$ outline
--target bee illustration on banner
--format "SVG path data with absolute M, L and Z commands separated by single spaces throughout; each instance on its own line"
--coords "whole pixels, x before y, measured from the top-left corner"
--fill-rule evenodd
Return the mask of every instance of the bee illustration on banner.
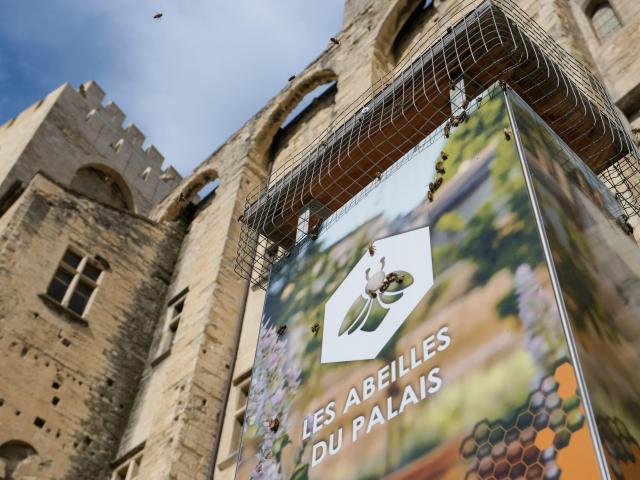
M 371 268 L 366 268 L 365 277 L 366 282 L 363 295 L 357 298 L 347 313 L 337 334 L 341 335 L 345 333 L 350 334 L 359 329 L 368 332 L 373 332 L 379 327 L 389 311 L 389 305 L 402 298 L 404 290 L 412 285 L 414 280 L 410 273 L 403 271 L 395 271 L 388 274 L 384 273 L 385 263 L 385 256 L 380 259 L 381 269 L 370 276 Z
M 374 239 L 360 253 L 360 259 L 350 270 L 325 303 L 322 333 L 322 344 L 321 363 L 340 362 L 375 358 L 396 333 L 433 284 L 429 226 L 425 226 L 408 231 Z

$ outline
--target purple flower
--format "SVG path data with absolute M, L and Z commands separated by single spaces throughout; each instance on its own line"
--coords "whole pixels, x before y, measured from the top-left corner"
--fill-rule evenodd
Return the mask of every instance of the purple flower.
M 257 453 L 258 462 L 252 475 L 253 479 L 277 479 L 282 478 L 280 467 L 274 459 L 277 448 L 281 448 L 281 442 L 276 441 L 285 435 L 289 409 L 296 391 L 299 386 L 301 372 L 298 366 L 301 362 L 299 358 L 291 358 L 294 352 L 288 351 L 286 342 L 278 336 L 276 327 L 266 326 L 261 329 L 253 372 L 250 397 L 246 412 L 248 425 L 256 427 L 256 436 L 260 438 L 261 443 Z M 277 418 L 280 426 L 274 433 L 269 426 L 269 422 Z

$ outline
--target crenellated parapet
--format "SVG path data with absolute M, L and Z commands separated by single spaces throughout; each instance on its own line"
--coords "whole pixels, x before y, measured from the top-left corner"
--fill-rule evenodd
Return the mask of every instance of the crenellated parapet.
M 103 89 L 94 81 L 89 81 L 81 84 L 77 91 L 85 100 L 88 107 L 89 107 L 84 119 L 89 128 L 100 129 L 99 144 L 107 144 L 116 154 L 125 151 L 130 154 L 136 162 L 141 164 L 136 166 L 147 183 L 150 179 L 152 174 L 170 188 L 166 192 L 179 184 L 182 178 L 175 168 L 170 165 L 163 169 L 164 156 L 160 152 L 153 144 L 145 145 L 146 136 L 133 122 L 125 125 L 126 115 L 120 107 L 113 101 L 104 102 L 106 95 Z M 151 172 L 145 173 L 147 167 L 151 167 Z
M 164 157 L 154 145 L 146 143 L 145 134 L 133 123 L 125 123 L 126 115 L 114 101 L 105 101 L 105 91 L 94 81 L 87 81 L 76 89 L 66 83 L 0 126 L 0 199 L 17 186 L 27 184 L 37 172 L 43 172 L 57 181 L 99 201 L 146 215 L 182 181 L 181 175 L 171 165 L 163 166 Z

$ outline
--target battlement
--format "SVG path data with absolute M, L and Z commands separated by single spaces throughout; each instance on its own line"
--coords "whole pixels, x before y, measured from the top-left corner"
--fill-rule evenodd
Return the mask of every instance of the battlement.
M 28 182 L 37 171 L 45 172 L 64 185 L 80 187 L 87 180 L 81 170 L 89 168 L 104 171 L 119 178 L 119 186 L 133 211 L 145 215 L 181 183 L 182 177 L 171 165 L 163 166 L 164 157 L 153 144 L 146 145 L 145 134 L 133 123 L 125 124 L 126 116 L 122 109 L 113 101 L 106 101 L 104 91 L 95 81 L 89 81 L 75 88 L 66 83 L 0 126 L 0 196 L 16 180 Z
M 146 161 L 158 178 L 172 188 L 182 180 L 181 175 L 170 164 L 163 170 L 164 157 L 156 147 L 152 144 L 144 146 L 146 138 L 143 132 L 133 123 L 129 123 L 125 126 L 126 115 L 120 107 L 113 101 L 104 102 L 106 96 L 105 92 L 95 81 L 91 80 L 82 84 L 76 91 L 85 99 L 88 107 L 84 120 L 86 124 L 98 128 L 100 123 L 106 123 L 111 127 L 107 135 L 102 127 L 99 136 L 99 144 L 108 144 L 115 152 L 131 151 L 138 160 Z M 149 177 L 149 173 L 144 167 L 141 173 L 146 172 L 144 176 L 145 182 Z

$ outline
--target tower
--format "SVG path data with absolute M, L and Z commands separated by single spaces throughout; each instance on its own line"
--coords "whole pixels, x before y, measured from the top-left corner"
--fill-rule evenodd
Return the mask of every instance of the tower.
M 249 194 L 279 183 L 313 152 L 325 148 L 326 133 L 339 127 L 402 74 L 409 62 L 447 32 L 440 20 L 459 3 L 452 0 L 346 0 L 342 29 L 315 60 L 303 69 L 233 135 L 183 180 L 172 167 L 162 168 L 162 157 L 153 146 L 144 148 L 144 137 L 133 124 L 123 128 L 124 113 L 113 102 L 103 105 L 104 93 L 93 81 L 76 90 L 66 84 L 0 128 L 0 348 L 4 368 L 0 376 L 0 424 L 9 426 L 0 432 L 0 476 L 36 475 L 43 478 L 182 479 L 233 479 L 265 293 L 235 273 L 238 240 Z M 516 2 L 567 51 L 587 64 L 604 82 L 608 93 L 632 127 L 640 127 L 636 94 L 640 83 L 640 63 L 626 48 L 640 33 L 640 12 L 636 1 L 524 0 Z M 638 195 L 634 174 L 624 162 L 600 175 L 635 209 Z M 258 263 L 248 266 L 263 283 L 269 278 Z M 215 182 L 216 192 L 200 200 L 197 192 Z M 309 211 L 312 223 L 324 214 L 317 204 Z M 295 106 L 312 97 L 305 110 L 291 118 Z M 357 164 L 362 152 L 348 151 L 349 161 Z M 246 258 L 267 258 L 249 248 Z M 273 257 L 285 253 L 276 249 L 265 252 Z M 465 4 L 476 6 L 481 0 L 468 0 Z

